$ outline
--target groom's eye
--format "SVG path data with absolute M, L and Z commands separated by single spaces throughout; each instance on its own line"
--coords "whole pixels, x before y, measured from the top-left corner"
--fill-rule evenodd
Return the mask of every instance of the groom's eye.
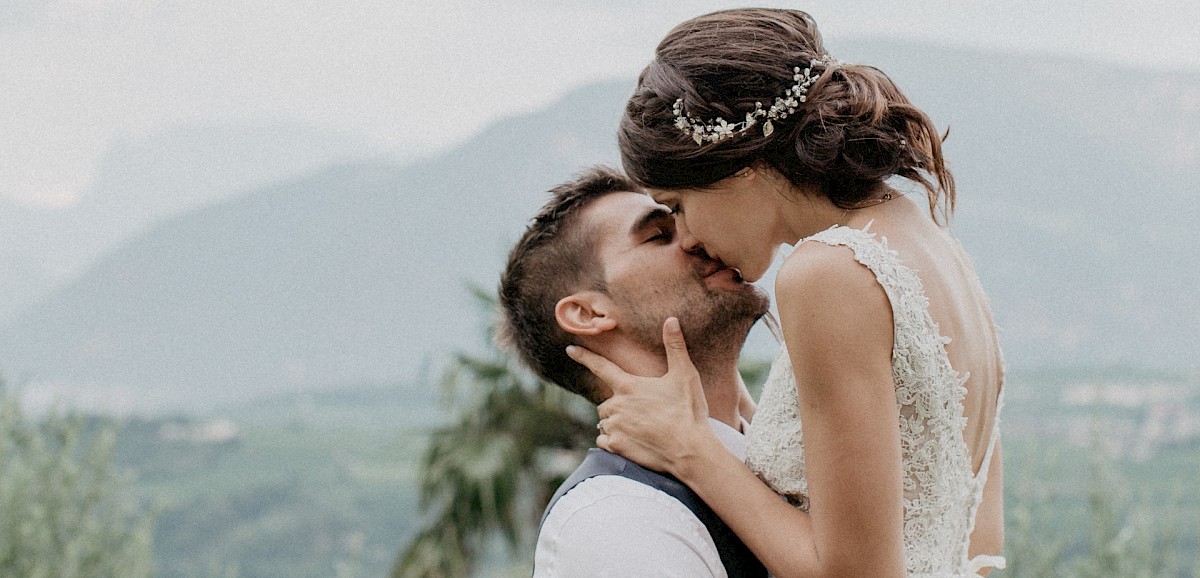
M 673 237 L 673 230 L 666 227 L 657 227 L 654 235 L 647 240 L 650 241 L 671 241 Z

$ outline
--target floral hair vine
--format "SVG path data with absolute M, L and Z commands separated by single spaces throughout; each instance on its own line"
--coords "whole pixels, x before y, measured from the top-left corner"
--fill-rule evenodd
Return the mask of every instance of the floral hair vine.
M 821 73 L 813 73 L 813 68 L 818 64 L 824 64 L 826 69 L 840 62 L 827 54 L 817 59 L 811 60 L 807 68 L 794 67 L 793 79 L 796 83 L 786 90 L 783 97 L 776 97 L 774 103 L 768 108 L 764 110 L 761 102 L 756 102 L 754 110 L 746 113 L 745 120 L 733 124 L 718 116 L 713 122 L 707 122 L 689 113 L 683 111 L 683 98 L 677 99 L 672 108 L 675 118 L 675 126 L 685 134 L 690 134 L 693 140 L 699 145 L 709 142 L 717 142 L 745 132 L 759 123 L 759 119 L 765 117 L 763 124 L 763 136 L 770 136 L 775 129 L 772 121 L 785 119 L 789 115 L 795 113 L 797 107 L 806 100 L 809 88 L 820 78 Z

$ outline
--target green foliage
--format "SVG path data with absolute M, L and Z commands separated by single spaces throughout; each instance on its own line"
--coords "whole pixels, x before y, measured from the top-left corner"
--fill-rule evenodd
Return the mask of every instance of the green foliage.
M 1101 451 L 1093 449 L 1090 467 L 1090 485 L 1088 497 L 1086 548 L 1082 554 L 1068 561 L 1071 574 L 1080 578 L 1101 578 L 1115 576 L 1134 578 L 1148 578 L 1180 575 L 1176 563 L 1174 529 L 1169 521 L 1151 519 L 1143 510 L 1132 505 L 1128 486 L 1120 477 Z
M 1037 456 L 1015 455 L 1015 461 L 1021 464 L 1016 476 L 1005 474 L 1010 493 L 1007 514 L 1006 556 L 1009 568 L 993 573 L 998 578 L 1038 578 L 1046 576 L 1069 578 L 1150 578 L 1185 576 L 1178 550 L 1178 521 L 1171 516 L 1172 507 L 1151 510 L 1143 500 L 1134 502 L 1130 486 L 1101 447 L 1096 446 L 1086 453 L 1083 471 L 1088 473 L 1086 491 L 1081 504 L 1073 503 L 1074 489 L 1068 484 L 1055 484 L 1059 471 L 1078 466 L 1072 463 L 1064 469 L 1062 465 L 1081 458 L 1052 450 Z
M 281 396 L 220 411 L 220 418 L 238 424 L 236 438 L 218 442 L 162 434 L 173 430 L 193 431 L 214 419 L 179 417 L 130 420 L 122 433 L 118 461 L 137 471 L 140 494 L 163 505 L 154 536 L 155 565 L 159 576 L 186 578 L 357 578 L 385 576 L 393 564 L 398 546 L 415 530 L 418 458 L 425 445 L 425 435 L 407 431 L 407 425 L 421 419 L 432 423 L 435 403 L 403 386 L 362 384 L 346 390 Z
M 491 346 L 484 355 L 457 354 L 446 371 L 443 382 L 447 403 L 454 408 L 458 421 L 434 431 L 424 458 L 420 489 L 421 510 L 425 515 L 421 529 L 401 555 L 393 571 L 393 578 L 422 577 L 458 577 L 470 575 L 494 538 L 501 537 L 510 556 L 525 561 L 531 552 L 541 511 L 549 497 L 594 441 L 596 416 L 594 406 L 556 386 L 534 379 L 518 368 L 510 356 Z M 479 290 L 474 292 L 484 306 L 494 312 L 495 299 Z
M 771 361 L 763 359 L 742 359 L 739 363 L 739 371 L 747 388 L 751 395 L 755 400 L 759 399 L 762 388 L 769 374 L 771 367 Z
M 90 422 L 80 415 L 51 412 L 38 420 L 26 417 L 17 398 L 0 383 L 0 575 L 33 578 L 147 577 L 153 574 L 151 546 L 154 515 L 140 510 L 127 496 L 128 482 L 113 466 L 118 427 L 105 419 Z

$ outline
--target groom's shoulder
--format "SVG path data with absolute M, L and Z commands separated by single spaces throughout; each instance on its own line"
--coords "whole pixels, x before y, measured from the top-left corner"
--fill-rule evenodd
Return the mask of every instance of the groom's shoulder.
M 695 514 L 681 499 L 681 494 L 691 493 L 680 482 L 663 474 L 645 469 L 618 455 L 594 447 L 572 474 L 561 484 L 548 506 L 543 525 L 553 518 L 562 522 L 580 516 L 613 516 L 625 513 L 635 514 L 647 508 L 671 510 L 672 514 L 686 513 L 688 518 L 700 523 Z
M 536 576 L 579 576 L 596 570 L 601 575 L 641 575 L 654 570 L 651 566 L 658 561 L 671 567 L 687 569 L 686 575 L 725 576 L 716 546 L 706 527 L 694 513 L 671 495 L 645 483 L 619 475 L 604 474 L 590 477 L 576 484 L 551 506 L 542 525 L 535 554 Z
M 686 517 L 700 523 L 694 513 L 678 500 L 666 492 L 644 482 L 616 474 L 601 474 L 583 480 L 567 491 L 548 511 L 544 525 L 556 520 L 562 523 L 570 523 L 572 519 L 605 516 L 614 517 L 614 521 L 621 522 L 620 516 L 627 514 L 631 516 L 623 522 L 629 524 L 639 523 L 638 514 L 648 510 L 668 510 L 673 514 Z
M 669 523 L 694 522 L 703 528 L 699 518 L 678 500 L 660 489 L 627 477 L 611 474 L 605 474 L 588 478 L 572 488 L 557 501 L 546 515 L 545 526 L 555 522 L 562 524 L 576 524 L 584 520 L 610 519 L 618 525 L 633 525 L 646 522 L 644 512 L 666 512 L 672 515 L 664 521 Z

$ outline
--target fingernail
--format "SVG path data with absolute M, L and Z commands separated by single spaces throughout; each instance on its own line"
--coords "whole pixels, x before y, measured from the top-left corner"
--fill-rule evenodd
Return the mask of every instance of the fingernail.
M 573 345 L 568 345 L 566 348 L 566 352 L 569 356 L 573 356 L 577 350 L 577 347 Z
M 676 332 L 680 331 L 680 327 L 678 319 L 675 317 L 669 317 L 667 320 L 667 326 L 668 330 Z

